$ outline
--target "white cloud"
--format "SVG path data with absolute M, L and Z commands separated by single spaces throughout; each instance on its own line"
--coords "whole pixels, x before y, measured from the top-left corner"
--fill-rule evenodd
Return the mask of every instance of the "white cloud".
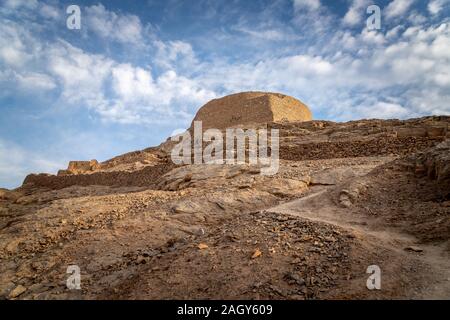
M 385 14 L 388 19 L 398 17 L 404 15 L 409 9 L 415 0 L 393 0 L 384 10 Z
M 158 78 L 154 80 L 150 71 L 139 68 L 135 68 L 128 64 L 121 64 L 112 68 L 112 79 L 114 92 L 120 99 L 123 104 L 133 103 L 144 107 L 149 111 L 153 111 L 157 113 L 174 112 L 168 109 L 170 104 L 177 100 L 186 102 L 192 104 L 205 102 L 215 97 L 213 92 L 201 89 L 195 82 L 187 78 L 178 75 L 173 71 L 167 71 Z
M 413 90 L 408 90 L 407 94 L 409 95 L 410 99 L 409 103 L 414 106 L 417 111 L 422 115 L 424 114 L 441 115 L 446 115 L 450 116 L 450 110 L 448 106 L 448 101 L 450 101 L 450 94 L 448 89 L 442 90 L 442 88 L 431 86 L 427 86 L 424 88 L 420 88 Z
M 43 3 L 42 3 L 40 8 L 39 11 L 40 13 L 43 17 L 56 20 L 57 19 L 60 17 L 60 11 L 56 7 Z
M 450 107 L 446 101 L 450 87 L 449 83 L 450 67 L 447 52 L 450 52 L 450 25 L 443 24 L 425 28 L 418 26 L 405 29 L 401 25 L 388 31 L 389 37 L 380 32 L 370 32 L 364 29 L 360 34 L 353 35 L 348 32 L 338 31 L 327 43 L 330 51 L 324 51 L 324 55 L 310 54 L 301 54 L 265 59 L 258 62 L 229 64 L 217 62 L 208 64 L 205 68 L 208 72 L 198 78 L 198 82 L 208 88 L 223 88 L 223 93 L 250 90 L 261 90 L 285 92 L 302 99 L 313 108 L 314 113 L 320 112 L 333 119 L 343 120 L 372 117 L 387 118 L 393 117 L 402 118 L 432 114 L 450 114 Z M 426 90 L 434 92 L 433 99 L 426 103 Z M 390 101 L 385 97 L 396 96 L 398 100 Z
M 427 8 L 429 12 L 433 15 L 437 15 L 443 10 L 445 6 L 449 4 L 450 1 L 448 0 L 432 0 L 430 1 L 429 2 Z
M 396 38 L 399 34 L 404 28 L 404 26 L 400 25 L 398 25 L 388 31 L 387 31 L 386 35 L 386 39 L 390 40 Z
M 409 15 L 408 20 L 412 25 L 421 25 L 426 23 L 427 22 L 427 18 L 421 14 L 415 11 L 414 11 Z
M 5 7 L 12 9 L 17 9 L 21 7 L 25 7 L 31 9 L 36 9 L 34 8 L 38 7 L 38 1 L 36 0 L 5 0 L 4 3 Z
M 351 5 L 348 10 L 343 19 L 344 24 L 352 26 L 361 23 L 362 20 L 366 13 L 366 10 L 369 4 L 369 0 L 353 0 Z
M 42 91 L 55 90 L 60 93 L 56 104 L 68 107 L 85 107 L 95 112 L 102 120 L 125 123 L 150 123 L 178 121 L 183 123 L 192 117 L 194 108 L 216 96 L 213 90 L 204 88 L 195 80 L 176 73 L 177 68 L 194 70 L 198 62 L 190 44 L 182 41 L 172 41 L 164 42 L 159 40 L 153 43 L 157 53 L 155 62 L 163 69 L 158 76 L 154 76 L 150 67 L 143 68 L 129 63 L 122 63 L 101 54 L 92 54 L 74 46 L 64 40 L 41 42 L 32 25 L 15 23 L 0 16 L 0 21 L 3 27 L 0 31 L 0 80 L 3 87 L 13 88 L 14 84 L 19 88 Z M 104 7 L 100 5 L 91 7 L 91 24 L 97 26 L 100 33 L 111 29 L 111 34 L 106 33 L 102 36 L 114 36 L 116 41 L 141 41 L 141 22 L 136 16 L 122 15 L 106 11 Z M 117 26 L 120 30 L 119 34 L 114 30 Z M 124 26 L 130 22 L 133 26 Z M 109 23 L 106 18 L 112 19 Z
M 375 44 L 380 45 L 384 43 L 385 43 L 385 38 L 383 34 L 375 30 L 368 31 L 366 27 L 361 33 L 361 39 L 365 42 L 369 43 L 370 44 Z
M 44 157 L 41 155 L 34 152 L 31 152 L 24 148 L 16 144 L 0 138 L 0 175 L 1 187 L 16 188 L 25 177 L 25 176 L 31 172 L 37 172 L 57 173 L 55 172 L 65 164 L 56 162 Z
M 140 20 L 136 15 L 124 14 L 119 15 L 114 12 L 106 10 L 106 8 L 101 4 L 100 4 L 85 8 L 86 14 L 85 22 L 89 31 L 91 31 L 101 37 L 124 43 L 130 43 L 137 45 L 143 43 L 143 27 Z
M 298 38 L 298 36 L 293 36 L 295 35 L 288 34 L 283 30 L 270 29 L 254 30 L 249 28 L 243 27 L 236 27 L 235 30 L 243 33 L 255 38 L 258 38 L 267 41 L 281 41 L 294 40 Z
M 45 74 L 39 73 L 29 72 L 31 73 L 19 74 L 16 75 L 18 83 L 26 89 L 30 90 L 51 90 L 57 87 L 57 85 L 52 77 Z
M 156 40 L 152 43 L 156 48 L 156 54 L 153 61 L 155 65 L 167 69 L 172 69 L 176 66 L 182 69 L 186 70 L 190 70 L 194 71 L 195 66 L 199 63 L 196 57 L 193 49 L 191 45 L 187 42 L 176 40 L 178 41 L 169 41 L 165 42 L 160 40 Z
M 328 35 L 331 26 L 336 26 L 336 17 L 330 12 L 326 6 L 322 6 L 319 0 L 294 0 L 294 16 L 292 20 L 293 25 L 293 29 L 296 35 L 309 39 L 313 37 L 321 39 Z
M 16 47 L 5 47 L 7 46 L 0 48 L 0 59 L 2 59 L 6 64 L 14 66 L 19 66 L 23 64 L 28 58 L 28 55 L 23 51 L 22 51 Z
M 188 121 L 198 107 L 218 95 L 247 90 L 265 90 L 285 92 L 303 99 L 316 110 L 334 119 L 347 119 L 356 115 L 363 117 L 375 115 L 368 106 L 381 105 L 379 116 L 386 117 L 389 113 L 385 110 L 390 107 L 399 112 L 406 108 L 410 113 L 427 114 L 426 110 L 419 107 L 420 96 L 404 93 L 409 89 L 418 87 L 435 91 L 433 103 L 428 104 L 428 113 L 449 112 L 450 107 L 439 99 L 439 94 L 444 97 L 443 92 L 450 91 L 448 53 L 450 49 L 450 27 L 446 23 L 425 28 L 417 24 L 406 29 L 401 24 L 385 33 L 363 30 L 359 34 L 344 30 L 330 31 L 326 24 L 333 21 L 320 6 L 320 2 L 299 1 L 296 5 L 313 10 L 314 21 L 299 19 L 299 23 L 306 27 L 316 23 L 320 24 L 307 39 L 316 38 L 318 43 L 310 42 L 306 48 L 292 46 L 257 60 L 231 62 L 224 58 L 216 58 L 209 62 L 199 60 L 192 45 L 186 41 L 166 41 L 151 39 L 154 52 L 150 65 L 143 66 L 115 60 L 102 54 L 91 54 L 64 41 L 42 44 L 25 27 L 6 23 L 0 33 L 5 35 L 3 42 L 13 45 L 0 47 L 0 59 L 7 67 L 0 78 L 13 77 L 22 87 L 34 85 L 38 90 L 54 90 L 60 92 L 58 104 L 66 106 L 87 107 L 105 121 L 128 123 L 170 122 L 174 119 Z M 109 12 L 101 5 L 90 7 L 91 24 L 98 35 L 119 42 L 142 39 L 143 27 L 138 17 Z M 284 34 L 268 24 L 255 29 L 241 28 L 243 32 L 255 37 L 277 39 Z M 123 26 L 119 21 L 131 21 L 134 26 L 130 37 L 126 39 L 107 33 Z M 397 13 L 406 10 L 405 2 L 394 0 L 389 6 L 396 8 Z M 354 0 L 350 8 L 363 8 L 368 3 L 364 0 Z M 386 101 L 385 96 L 398 96 L 398 101 Z M 358 21 L 347 18 L 350 24 Z M 305 17 L 299 10 L 297 17 Z
M 318 10 L 321 6 L 320 0 L 293 0 L 294 8 L 295 11 L 304 9 L 309 10 Z
M 369 106 L 360 106 L 358 111 L 358 115 L 367 118 L 395 119 L 401 119 L 413 116 L 408 109 L 398 104 L 386 102 L 378 102 L 373 105 Z
M 121 64 L 109 58 L 99 55 L 89 54 L 62 41 L 49 50 L 49 71 L 61 81 L 63 90 L 62 96 L 66 102 L 75 105 L 80 104 L 88 107 L 95 111 L 106 120 L 127 123 L 148 123 L 173 119 L 178 114 L 184 116 L 191 116 L 186 114 L 186 108 L 204 102 L 216 96 L 213 91 L 203 89 L 194 81 L 178 75 L 173 71 L 168 71 L 154 79 L 150 70 L 128 64 Z M 176 104 L 180 111 L 176 110 L 171 104 Z
M 0 61 L 9 66 L 17 68 L 24 66 L 31 58 L 29 51 L 37 48 L 38 44 L 34 40 L 28 31 L 22 27 L 7 20 L 0 20 L 2 26 L 0 29 Z
M 110 69 L 113 65 L 113 61 L 100 55 L 88 54 L 82 50 L 73 46 L 66 42 L 60 41 L 49 46 L 46 50 L 46 57 L 48 69 L 46 71 L 59 80 L 62 90 L 62 97 L 68 104 L 83 104 L 90 106 L 104 99 L 103 92 L 105 82 L 110 74 Z

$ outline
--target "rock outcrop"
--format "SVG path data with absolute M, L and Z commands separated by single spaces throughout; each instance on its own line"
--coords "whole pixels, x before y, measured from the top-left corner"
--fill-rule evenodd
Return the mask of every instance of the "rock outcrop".
M 413 156 L 414 166 L 414 170 L 416 174 L 421 175 L 426 175 L 432 179 L 436 179 L 439 181 L 450 179 L 450 139 L 448 139 L 434 147 L 429 149 L 424 152 L 417 155 Z

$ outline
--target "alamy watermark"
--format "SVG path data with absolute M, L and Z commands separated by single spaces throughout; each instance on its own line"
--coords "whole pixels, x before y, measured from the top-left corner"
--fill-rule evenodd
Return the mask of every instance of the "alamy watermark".
M 67 7 L 66 12 L 69 15 L 66 20 L 66 25 L 68 29 L 73 30 L 80 30 L 81 28 L 81 10 L 79 6 L 77 5 L 71 5 Z
M 366 22 L 367 28 L 367 30 L 371 31 L 372 30 L 380 30 L 381 28 L 381 10 L 379 6 L 375 5 L 370 5 L 367 9 L 367 14 L 370 14 Z
M 81 30 L 81 8 L 77 5 L 73 4 L 66 7 L 66 14 L 70 15 L 66 18 L 66 25 L 68 29 L 73 30 Z M 381 8 L 377 5 L 371 5 L 367 8 L 366 13 L 370 15 L 366 21 L 367 30 L 381 30 Z
M 366 285 L 369 290 L 380 290 L 381 288 L 381 268 L 377 265 L 372 265 L 367 268 L 366 273 L 370 274 L 369 278 L 367 280 Z
M 70 274 L 66 282 L 66 285 L 69 290 L 80 290 L 81 288 L 81 276 L 80 267 L 77 265 L 69 265 L 67 268 L 66 273 Z
M 274 175 L 278 172 L 279 166 L 279 129 L 270 129 L 270 140 L 267 129 L 251 129 L 229 128 L 225 130 L 225 149 L 224 146 L 224 137 L 222 131 L 218 129 L 209 129 L 203 132 L 202 121 L 194 121 L 193 132 L 193 138 L 190 131 L 171 137 L 171 141 L 180 142 L 171 150 L 171 158 L 174 164 L 227 164 L 231 165 L 240 164 L 244 164 L 257 165 L 261 166 L 261 175 Z M 207 145 L 203 148 L 205 142 Z

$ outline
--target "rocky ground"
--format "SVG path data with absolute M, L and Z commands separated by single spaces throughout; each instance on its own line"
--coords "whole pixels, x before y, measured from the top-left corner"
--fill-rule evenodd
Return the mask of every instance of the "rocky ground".
M 300 123 L 270 123 L 269 127 L 280 129 L 280 169 L 276 177 L 261 176 L 259 168 L 246 165 L 202 165 L 174 166 L 169 159 L 170 143 L 120 156 L 75 174 L 65 171 L 57 175 L 29 175 L 22 187 L 15 190 L 0 189 L 0 297 L 6 299 L 349 299 L 450 298 L 450 138 L 448 117 L 430 117 L 405 121 L 364 120 L 345 123 L 315 121 Z M 382 290 L 367 290 L 367 268 L 378 264 L 382 272 Z M 68 265 L 79 265 L 81 272 L 81 290 L 69 290 L 66 285 Z

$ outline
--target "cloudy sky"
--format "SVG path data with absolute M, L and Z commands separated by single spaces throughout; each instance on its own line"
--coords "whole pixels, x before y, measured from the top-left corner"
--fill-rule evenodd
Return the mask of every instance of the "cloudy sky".
M 158 144 L 176 129 L 186 128 L 199 107 L 210 99 L 239 91 L 257 90 L 281 92 L 298 98 L 310 106 L 316 119 L 342 121 L 363 118 L 406 118 L 450 113 L 450 0 L 197 0 L 193 1 L 167 0 L 128 1 L 0 0 L 0 187 L 16 188 L 29 172 L 55 172 L 59 168 L 64 168 L 69 160 L 106 159 L 122 153 Z M 77 4 L 81 10 L 81 30 L 69 30 L 66 26 L 67 6 Z M 374 4 L 381 8 L 381 29 L 369 31 L 366 27 L 367 7 Z

